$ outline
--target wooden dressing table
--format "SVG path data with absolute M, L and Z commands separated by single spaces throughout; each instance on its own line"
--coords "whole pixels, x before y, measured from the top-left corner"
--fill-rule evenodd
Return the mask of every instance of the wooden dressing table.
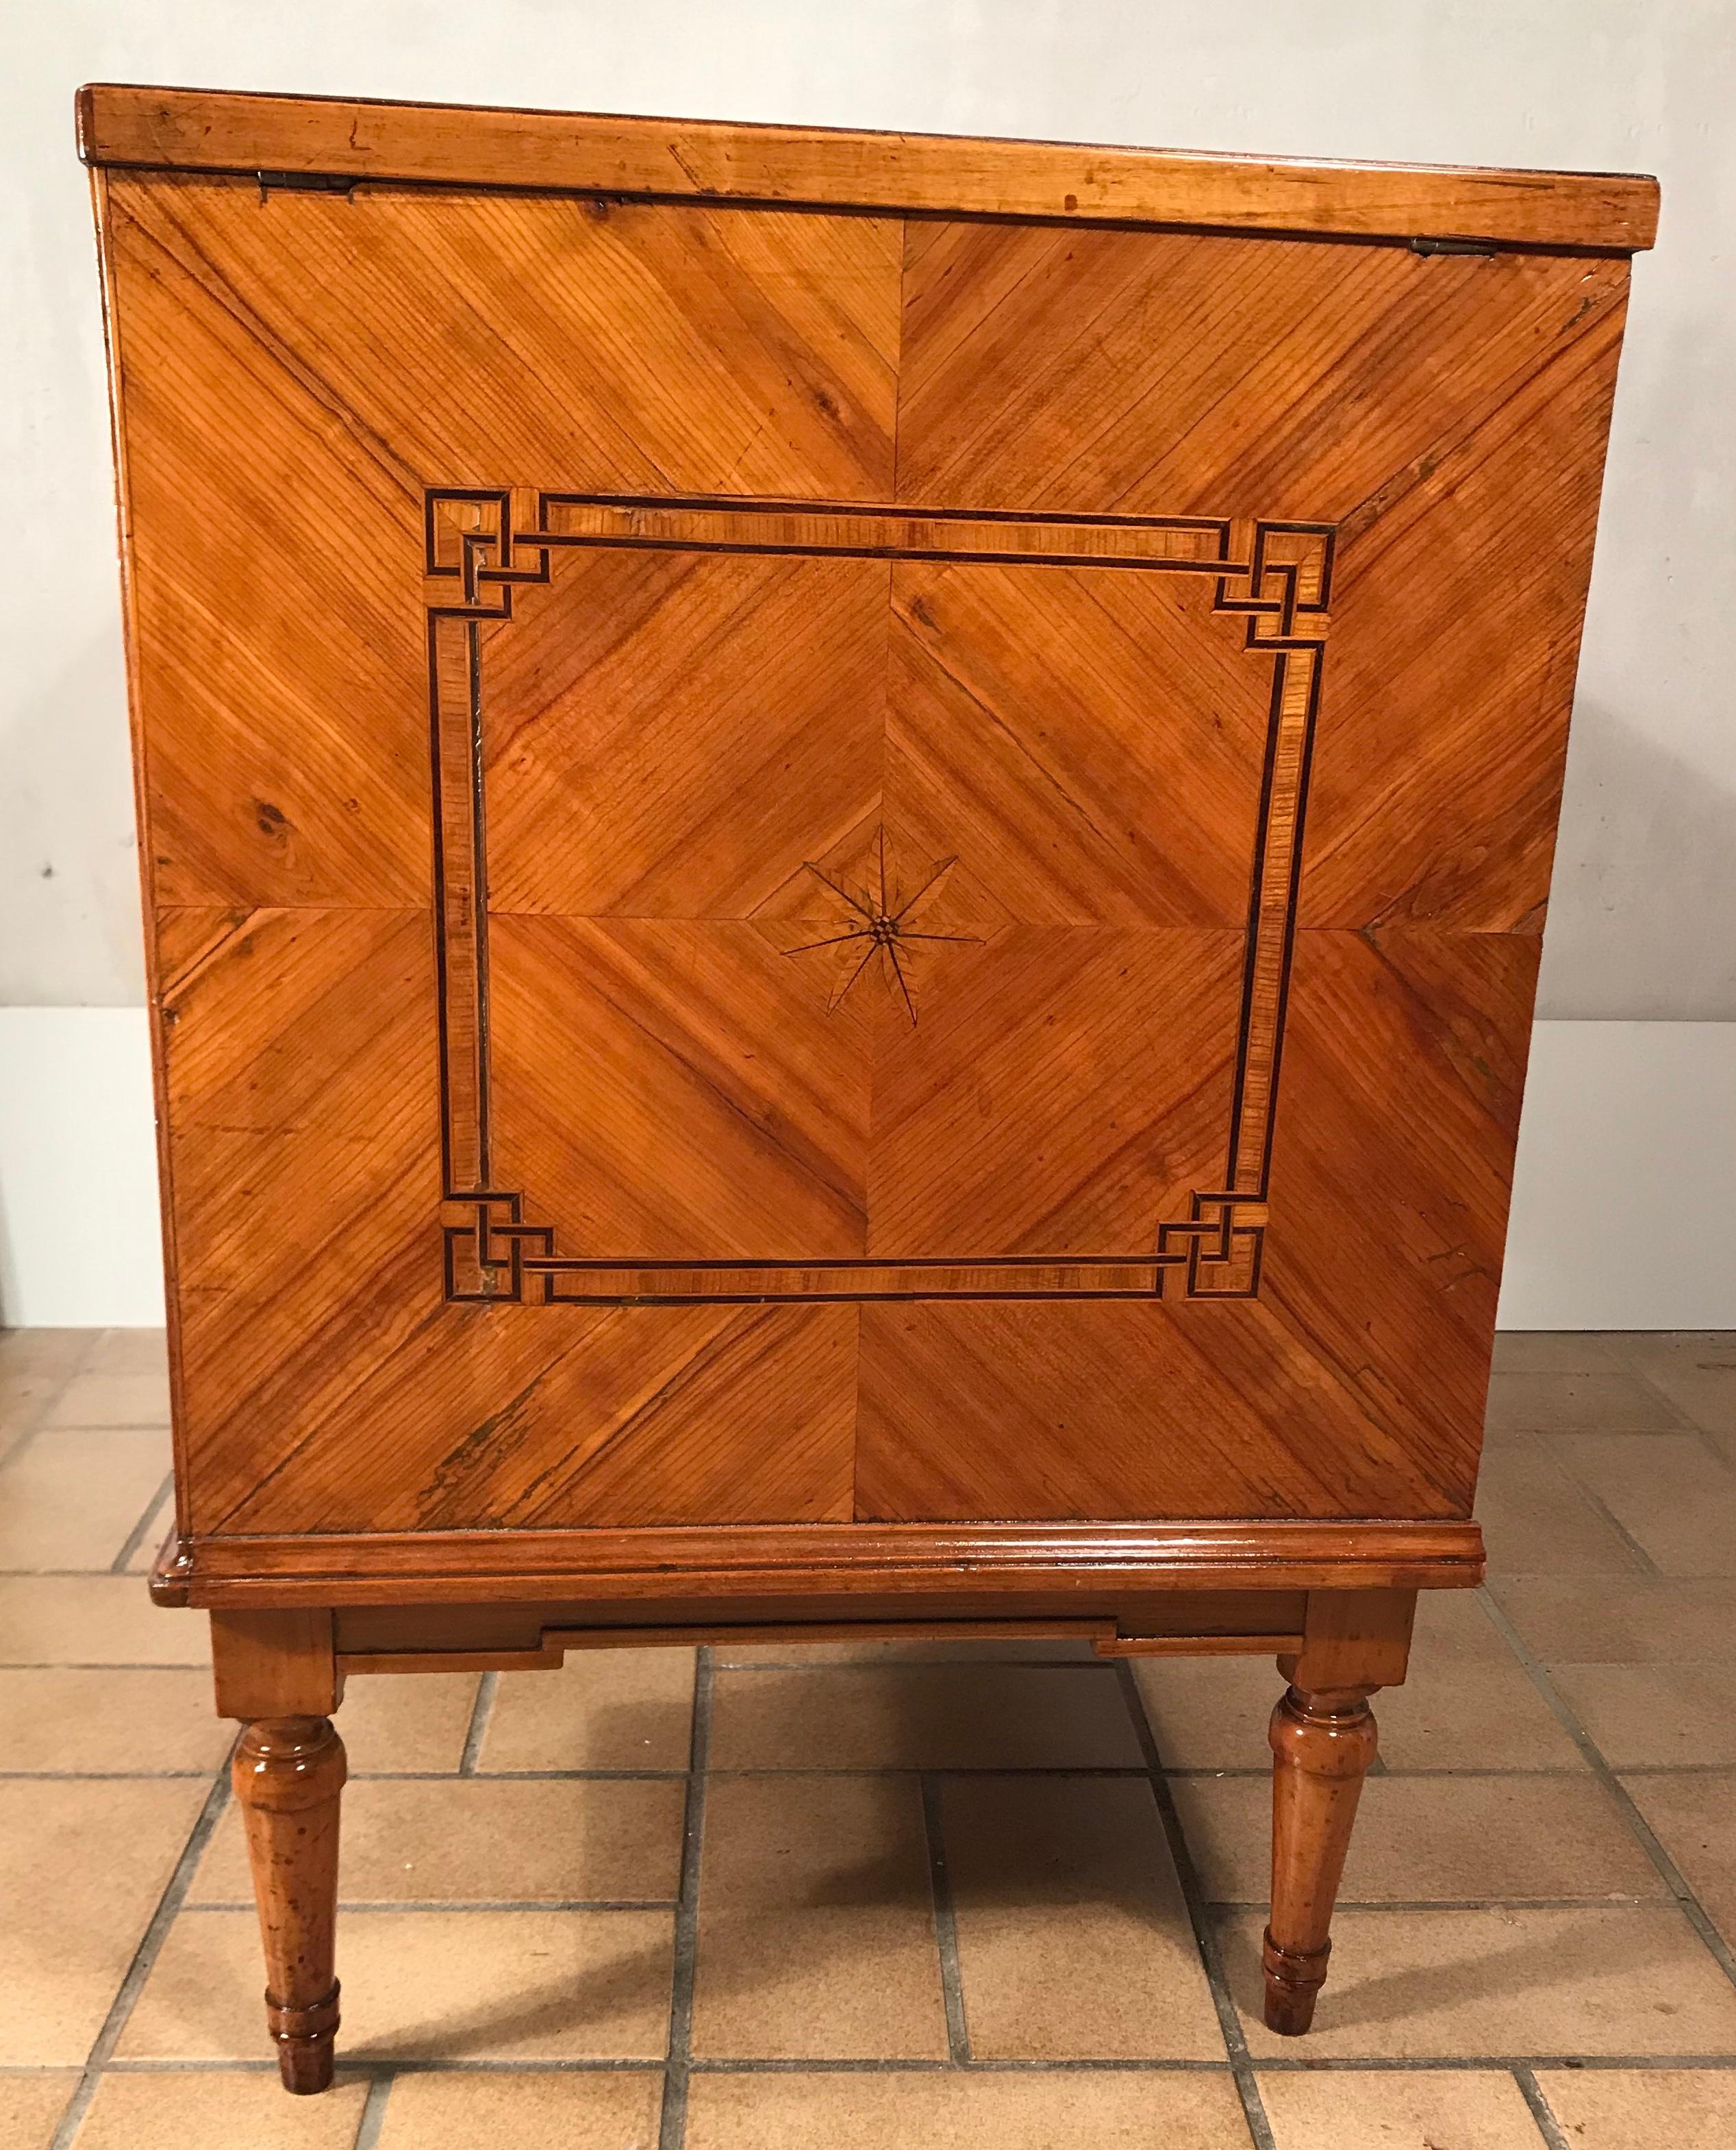
M 1473 1492 L 1537 954 L 1630 254 L 1652 240 L 1654 184 L 1590 174 L 1306 164 L 1098 148 L 103 87 L 79 97 L 107 287 L 170 1295 L 179 1508 L 155 1594 L 211 1612 L 219 1709 L 245 1722 L 238 1759 L 285 2082 L 312 2092 L 331 2079 L 339 1699 L 346 1675 L 556 1664 L 572 1648 L 740 1637 L 1082 1635 L 1103 1653 L 1269 1653 L 1279 1664 L 1268 2021 L 1307 2029 L 1380 1688 L 1403 1678 L 1415 1592 L 1479 1579 Z

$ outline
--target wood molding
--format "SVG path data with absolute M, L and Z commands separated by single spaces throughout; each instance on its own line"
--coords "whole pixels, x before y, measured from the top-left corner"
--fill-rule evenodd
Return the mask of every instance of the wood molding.
M 649 1602 L 726 1593 L 733 1599 L 874 1595 L 911 1599 L 966 1586 L 974 1594 L 1077 1597 L 1169 1589 L 1474 1587 L 1482 1577 L 1481 1530 L 1471 1521 L 1252 1521 L 1053 1526 L 836 1524 L 191 1538 L 165 1547 L 152 1584 L 159 1602 L 199 1607 L 514 1602 L 578 1597 Z
M 1623 251 L 1650 247 L 1655 233 L 1658 188 L 1654 179 L 1620 174 L 1286 160 L 1180 151 L 548 112 L 95 83 L 77 93 L 78 144 L 87 164 L 168 169 L 414 182 L 592 192 L 614 195 L 1088 220 L 1366 238 L 1478 240 L 1506 245 Z

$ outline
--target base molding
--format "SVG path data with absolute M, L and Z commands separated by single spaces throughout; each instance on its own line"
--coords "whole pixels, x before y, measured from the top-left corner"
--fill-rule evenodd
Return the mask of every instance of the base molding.
M 801 1524 L 699 1527 L 230 1537 L 195 1535 L 166 1546 L 151 1585 L 159 1602 L 213 1608 L 562 1602 L 654 1607 L 704 1600 L 757 1603 L 769 1619 L 776 1603 L 853 1604 L 844 1618 L 871 1618 L 865 1599 L 901 1602 L 945 1597 L 962 1615 L 967 1598 L 991 1606 L 1020 1598 L 1088 1617 L 1125 1600 L 1168 1590 L 1471 1587 L 1482 1578 L 1483 1548 L 1479 1527 L 1467 1520 L 1229 1520 L 1070 1524 Z

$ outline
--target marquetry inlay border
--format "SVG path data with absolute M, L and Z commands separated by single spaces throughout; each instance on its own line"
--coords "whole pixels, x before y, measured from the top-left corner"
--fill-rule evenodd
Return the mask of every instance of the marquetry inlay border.
M 452 487 L 428 491 L 425 508 L 425 569 L 433 585 L 427 606 L 447 1295 L 455 1300 L 610 1303 L 969 1298 L 1251 1298 L 1259 1289 L 1310 757 L 1320 701 L 1335 535 L 1332 525 L 1289 522 L 926 509 L 709 497 L 659 497 Z M 533 1221 L 523 1193 L 496 1184 L 491 1160 L 486 835 L 480 626 L 512 617 L 516 588 L 548 583 L 562 550 L 600 547 L 1007 563 L 1189 574 L 1210 582 L 1214 611 L 1245 618 L 1244 649 L 1271 661 L 1270 710 L 1251 881 L 1225 1186 L 1193 1192 L 1186 1219 L 1159 1224 L 1146 1257 L 685 1261 L 562 1254 L 554 1224 Z

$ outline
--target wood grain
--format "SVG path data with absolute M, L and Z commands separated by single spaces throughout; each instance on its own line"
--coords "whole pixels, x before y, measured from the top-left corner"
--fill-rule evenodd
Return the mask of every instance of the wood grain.
M 1632 248 L 1650 245 L 1656 222 L 1657 183 L 1623 175 L 1301 162 L 1024 142 L 354 100 L 300 98 L 98 83 L 78 93 L 80 152 L 91 163 L 242 171 L 303 171 L 457 183 L 739 199 L 860 204 L 896 209 L 972 209 L 1000 216 L 1109 216 L 1133 221 L 1358 233 L 1471 235 L 1522 243 Z
M 1627 265 L 1518 245 L 1476 256 L 1292 236 L 1092 223 L 1076 151 L 1077 224 L 1020 218 L 1014 144 L 874 146 L 893 196 L 785 200 L 646 184 L 634 202 L 451 185 L 302 192 L 211 169 L 269 122 L 284 171 L 341 121 L 377 175 L 381 128 L 442 155 L 667 154 L 638 123 L 537 122 L 214 97 L 141 97 L 91 103 L 112 310 L 177 1305 L 182 1522 L 200 1576 L 287 1589 L 295 1563 L 223 1570 L 225 1544 L 381 1543 L 365 1568 L 467 1591 L 501 1572 L 446 1545 L 492 1531 L 544 1577 L 590 1531 L 978 1527 L 1457 1523 L 1470 1507 L 1542 898 Z M 1386 180 L 1153 158 L 1136 167 L 1281 219 L 1330 181 L 1364 235 Z M 704 154 L 767 161 L 823 138 L 723 129 Z M 1584 204 L 1584 190 L 1509 177 L 1478 200 Z M 919 168 L 937 195 L 911 215 L 897 189 Z

